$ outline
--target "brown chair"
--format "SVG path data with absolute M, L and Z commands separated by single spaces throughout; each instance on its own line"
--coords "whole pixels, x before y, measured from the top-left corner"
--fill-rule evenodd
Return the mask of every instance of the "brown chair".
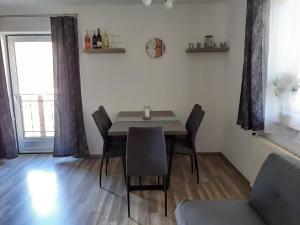
M 101 184 L 102 178 L 102 171 L 104 159 L 106 159 L 106 174 L 107 176 L 109 158 L 116 157 L 121 157 L 123 161 L 124 177 L 125 175 L 125 162 L 126 146 L 126 142 L 122 141 L 117 141 L 108 136 L 108 130 L 109 130 L 111 126 L 111 122 L 109 123 L 103 114 L 100 109 L 96 111 L 92 114 L 92 115 L 98 129 L 102 137 L 103 141 L 103 153 L 101 161 L 100 170 L 99 182 L 99 186 L 102 187 L 102 182 Z
M 128 211 L 128 217 L 130 217 L 130 192 L 134 191 L 147 190 L 163 190 L 165 197 L 165 216 L 167 216 L 167 177 L 168 173 L 167 160 L 165 140 L 163 131 L 161 127 L 135 128 L 131 127 L 129 129 L 127 141 L 126 154 L 126 185 L 127 189 Z M 151 185 L 131 185 L 131 177 L 134 176 L 138 177 L 151 176 L 155 177 L 162 176 L 163 178 L 163 184 Z
M 197 178 L 197 183 L 199 183 L 199 173 L 198 162 L 196 152 L 196 134 L 205 114 L 205 112 L 199 104 L 195 104 L 190 114 L 186 123 L 187 135 L 183 136 L 180 136 L 176 138 L 173 146 L 168 148 L 168 153 L 171 154 L 175 154 L 186 155 L 190 156 L 191 160 L 192 173 L 193 173 L 194 163 L 195 165 L 196 172 Z M 169 142 L 168 145 L 171 146 L 171 142 Z

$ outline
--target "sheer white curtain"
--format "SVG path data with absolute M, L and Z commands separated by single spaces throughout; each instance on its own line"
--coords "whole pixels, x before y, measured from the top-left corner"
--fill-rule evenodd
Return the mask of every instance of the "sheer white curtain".
M 284 133 L 291 129 L 300 132 L 300 47 L 300 0 L 270 0 L 269 36 L 268 43 L 268 55 L 267 70 L 266 93 L 265 116 L 265 133 Z M 300 141 L 300 135 L 295 139 Z

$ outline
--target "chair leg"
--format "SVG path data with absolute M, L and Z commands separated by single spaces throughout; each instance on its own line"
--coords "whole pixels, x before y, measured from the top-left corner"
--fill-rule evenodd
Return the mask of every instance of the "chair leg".
M 105 173 L 107 177 L 108 171 L 109 157 L 106 157 L 106 166 Z
M 127 185 L 126 184 L 127 187 L 127 197 L 128 211 L 128 217 L 130 217 L 130 177 L 127 177 L 127 183 L 126 181 Z
M 165 175 L 163 178 L 164 193 L 165 203 L 165 217 L 167 217 L 167 182 L 166 184 L 167 180 Z
M 104 156 L 102 156 L 100 168 L 99 175 L 99 183 L 100 189 L 102 186 L 102 182 L 101 184 L 102 180 L 102 171 L 104 159 Z
M 192 154 L 190 157 L 191 162 L 191 166 L 192 172 L 193 174 L 194 168 L 194 160 Z
M 175 139 L 172 139 L 172 142 L 169 155 L 168 168 L 168 172 L 167 179 L 166 184 L 167 182 L 167 189 L 169 188 L 170 182 L 171 173 L 172 167 L 173 156 L 175 141 Z
M 142 178 L 143 177 L 139 176 L 139 185 L 142 185 Z
M 197 176 L 197 184 L 199 184 L 199 173 L 198 162 L 196 153 L 194 153 L 195 164 Z
M 157 179 L 157 184 L 160 184 L 160 176 L 158 176 Z

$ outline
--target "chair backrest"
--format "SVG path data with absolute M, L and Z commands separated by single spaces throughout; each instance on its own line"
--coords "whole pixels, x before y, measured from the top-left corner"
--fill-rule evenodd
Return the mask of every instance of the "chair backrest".
M 287 156 L 283 156 L 272 153 L 268 157 L 264 163 L 253 186 L 250 198 L 250 204 L 265 221 L 269 225 L 300 225 L 300 160 Z
M 104 119 L 107 125 L 107 126 L 111 127 L 112 126 L 112 122 L 105 109 L 102 105 L 101 106 L 100 105 L 98 109 L 102 114 Z
M 190 114 L 186 123 L 186 127 L 188 134 L 189 141 L 190 141 L 193 147 L 194 148 L 195 148 L 196 136 L 198 129 L 202 121 L 205 114 L 205 112 L 199 104 L 195 104 Z
M 128 176 L 158 176 L 167 175 L 167 160 L 165 140 L 164 133 L 161 127 L 131 127 L 128 132 L 126 152 L 127 163 L 126 163 Z
M 92 115 L 93 118 L 100 133 L 102 137 L 104 142 L 107 142 L 108 140 L 108 130 L 110 129 L 111 125 L 108 124 L 100 110 L 96 110 Z

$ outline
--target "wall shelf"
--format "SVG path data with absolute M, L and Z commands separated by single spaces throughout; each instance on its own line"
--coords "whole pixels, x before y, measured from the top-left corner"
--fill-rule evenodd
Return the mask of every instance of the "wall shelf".
M 95 54 L 110 53 L 125 53 L 126 51 L 126 49 L 124 48 L 101 48 L 97 49 L 84 49 L 84 52 L 88 54 Z
M 208 52 L 206 53 L 215 52 L 227 52 L 231 49 L 227 48 L 188 48 L 187 50 L 186 48 L 186 53 L 203 53 Z

